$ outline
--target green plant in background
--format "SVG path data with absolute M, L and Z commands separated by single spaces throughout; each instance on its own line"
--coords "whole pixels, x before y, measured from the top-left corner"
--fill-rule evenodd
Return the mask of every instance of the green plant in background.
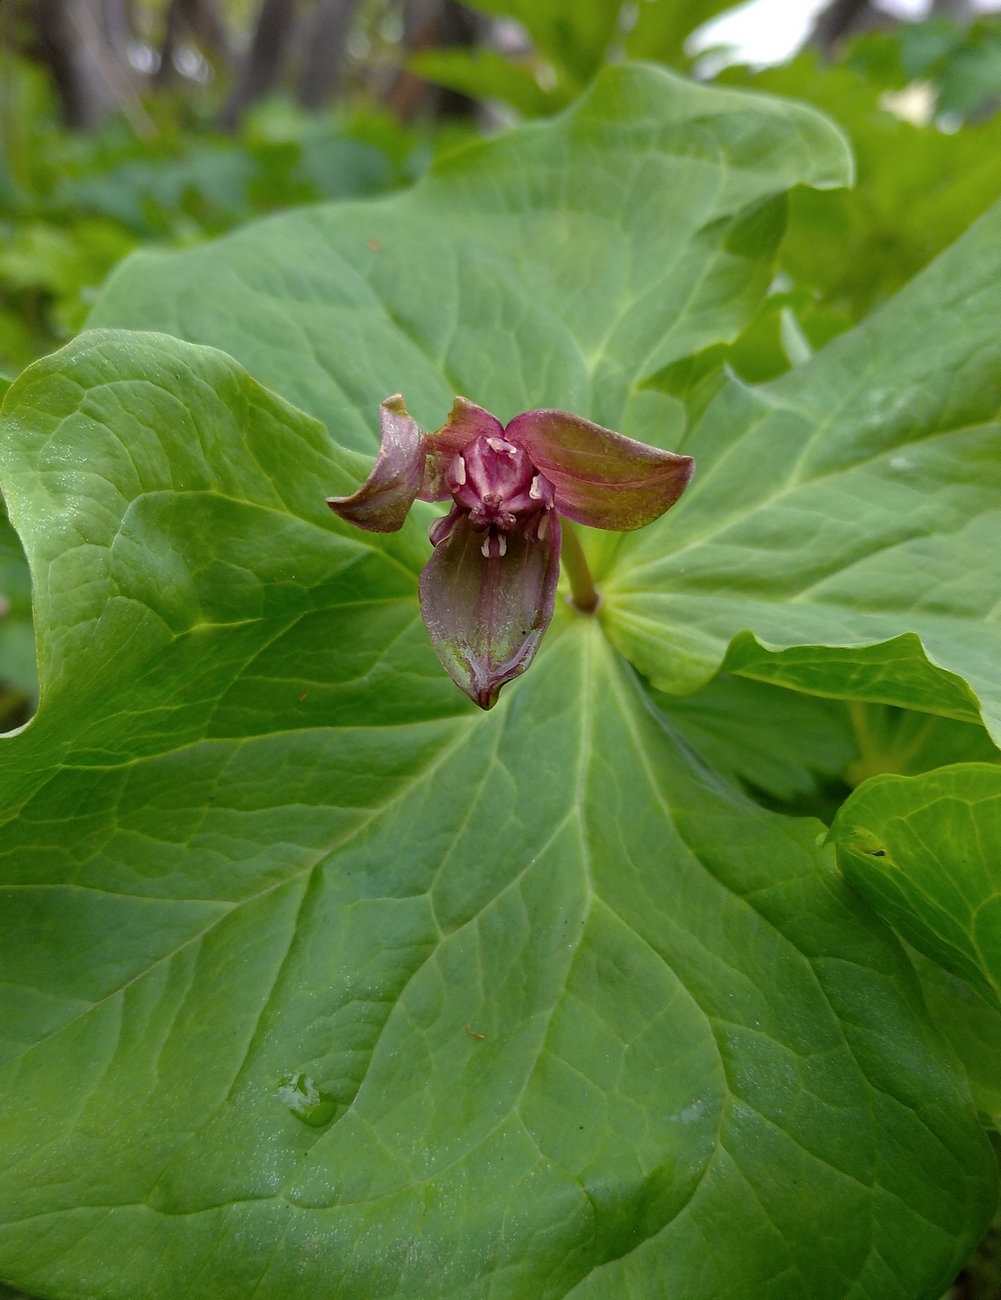
M 1001 93 L 1001 22 L 985 18 L 965 28 L 942 18 L 864 37 L 831 64 L 809 50 L 787 65 L 758 71 L 734 67 L 717 75 L 721 83 L 757 89 L 810 102 L 834 117 L 849 135 L 858 163 L 857 184 L 850 190 L 824 192 L 803 188 L 791 193 L 789 223 L 774 289 L 739 341 L 706 359 L 707 364 L 730 364 L 751 383 L 772 378 L 801 361 L 897 291 L 1001 195 L 1001 120 L 992 115 Z M 558 0 L 546 5 L 491 0 L 476 7 L 522 22 L 533 43 L 525 51 L 505 57 L 494 50 L 421 52 L 411 62 L 422 75 L 468 93 L 504 101 L 527 118 L 552 113 L 569 103 L 604 62 L 624 54 L 686 69 L 692 63 L 684 48 L 687 38 L 726 4 L 679 5 L 671 0 L 647 0 L 623 7 L 608 0 L 591 0 L 570 10 Z M 899 111 L 918 116 L 918 123 L 901 118 Z M 910 87 L 910 99 L 898 98 Z
M 229 229 L 256 215 L 289 206 L 390 191 L 413 182 L 437 151 L 464 137 L 471 128 L 447 123 L 435 131 L 401 126 L 386 113 L 363 107 L 310 116 L 280 99 L 264 102 L 249 113 L 237 138 L 220 134 L 207 114 L 170 95 L 148 102 L 158 130 L 150 139 L 140 139 L 123 119 L 113 119 L 97 133 L 69 133 L 57 123 L 54 101 L 37 68 L 0 51 L 0 119 L 4 147 L 0 157 L 0 368 L 14 372 L 79 331 L 108 272 L 138 243 L 187 244 Z
M 488 15 L 510 19 L 522 24 L 532 44 L 507 58 L 490 46 L 476 50 L 428 50 L 413 56 L 411 66 L 424 77 L 477 98 L 502 100 L 526 117 L 543 116 L 559 110 L 578 96 L 607 62 L 624 57 L 653 60 L 685 70 L 692 62 L 685 52 L 685 40 L 706 21 L 730 7 L 728 0 L 694 0 L 680 5 L 677 0 L 646 0 L 624 5 L 618 0 L 584 0 L 569 6 L 562 0 L 470 0 L 471 6 Z
M 810 342 L 819 347 L 834 333 L 863 318 L 874 306 L 896 292 L 1001 195 L 1001 119 L 995 118 L 947 135 L 931 121 L 932 98 L 926 99 L 929 119 L 923 126 L 902 120 L 889 110 L 904 76 L 875 57 L 874 48 L 890 46 L 884 53 L 896 59 L 903 36 L 870 38 L 857 51 L 856 59 L 822 69 L 815 54 L 805 52 L 789 65 L 752 74 L 740 70 L 722 74 L 722 81 L 804 99 L 831 114 L 849 134 L 858 163 L 858 181 L 853 190 L 819 195 L 797 190 L 791 197 L 790 223 L 780 263 L 791 285 L 807 293 L 796 314 Z
M 405 194 L 286 213 L 191 249 L 137 251 L 114 273 L 80 339 L 25 371 L 4 399 L 0 478 L 34 575 L 42 702 L 32 726 L 3 744 L 3 874 L 0 1276 L 36 1294 L 117 1297 L 473 1296 L 928 1297 L 946 1290 L 997 1208 L 997 1164 L 981 1123 L 997 1113 L 936 1028 L 894 935 L 841 879 L 822 823 L 762 808 L 739 789 L 746 782 L 775 803 L 822 799 L 859 750 L 840 699 L 872 706 L 867 754 L 894 746 L 887 705 L 956 721 L 951 757 L 995 755 L 982 724 L 1001 735 L 994 530 L 1001 496 L 997 398 L 1001 211 L 994 209 L 883 308 L 786 374 L 754 388 L 718 368 L 678 396 L 710 349 L 733 345 L 774 282 L 788 188 L 848 181 L 849 150 L 830 120 L 793 102 L 696 84 L 648 66 L 606 70 L 568 115 L 453 152 Z M 474 709 L 435 662 L 415 599 L 433 508 L 420 505 L 399 534 L 360 534 L 325 507 L 363 482 L 375 451 L 379 400 L 400 389 L 422 429 L 437 429 L 458 392 L 499 415 L 555 405 L 697 460 L 696 480 L 669 514 L 637 534 L 584 536 L 603 604 L 585 617 L 561 601 L 536 661 L 487 714 Z M 966 985 L 939 984 L 935 1014 L 947 1018 Z M 919 760 L 914 736 L 897 744 L 901 765 Z

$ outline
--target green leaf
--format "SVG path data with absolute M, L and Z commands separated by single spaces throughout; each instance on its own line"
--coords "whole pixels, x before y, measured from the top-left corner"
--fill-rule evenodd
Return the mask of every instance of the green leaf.
M 968 984 L 911 947 L 908 951 L 920 981 L 926 1005 L 935 1025 L 948 1040 L 967 1072 L 972 1094 L 983 1124 L 1001 1130 L 1001 1014 L 975 994 Z
M 970 762 L 943 767 L 916 777 L 879 776 L 865 783 L 845 803 L 831 828 L 830 837 L 838 846 L 839 859 L 849 880 L 917 949 L 969 983 L 995 1010 L 1001 1010 L 1001 917 L 998 910 L 1001 876 L 997 847 L 1001 840 L 1001 767 Z
M 563 0 L 471 0 L 471 7 L 491 15 L 510 17 L 522 23 L 539 51 L 583 86 L 595 76 L 604 61 L 607 50 L 615 34 L 621 9 L 620 0 L 577 0 L 570 6 Z
M 984 728 L 972 724 L 882 705 L 868 705 L 852 702 L 847 707 L 853 723 L 859 751 L 845 769 L 846 779 L 854 786 L 873 776 L 885 773 L 914 775 L 959 762 L 1001 762 L 1001 754 Z
M 31 600 L 31 580 L 20 542 L 0 505 L 0 603 L 6 612 L 0 618 L 0 689 L 6 686 L 22 692 L 33 702 L 37 696 L 37 680 Z
M 563 117 L 459 150 L 439 161 L 422 184 L 388 200 L 306 209 L 247 227 L 221 241 L 181 252 L 139 251 L 114 273 L 91 317 L 91 325 L 157 330 L 225 349 L 260 381 L 323 421 L 338 442 L 371 452 L 376 446 L 378 401 L 403 390 L 411 413 L 428 430 L 440 426 L 459 392 L 506 420 L 533 406 L 557 406 L 662 447 L 682 434 L 685 410 L 679 399 L 644 386 L 662 368 L 712 344 L 733 340 L 756 311 L 770 281 L 784 220 L 782 192 L 794 183 L 838 185 L 850 179 L 850 157 L 840 134 L 820 115 L 792 103 L 701 86 L 651 66 L 607 69 L 593 90 Z
M 797 285 L 815 295 L 823 311 L 845 315 L 845 325 L 858 320 L 901 288 L 937 254 L 955 240 L 1001 196 L 1001 180 L 997 160 L 1001 146 L 1001 116 L 950 134 L 900 119 L 885 108 L 887 80 L 875 70 L 866 76 L 857 49 L 852 63 L 823 66 L 815 51 L 807 51 L 786 65 L 753 73 L 746 69 L 729 69 L 721 75 L 726 82 L 804 100 L 832 116 L 850 136 L 858 167 L 858 181 L 854 189 L 821 194 L 804 188 L 791 195 L 789 228 L 782 247 L 781 266 Z M 902 24 L 902 40 L 918 34 L 918 25 Z M 898 41 L 881 38 L 896 57 Z
M 636 22 L 626 41 L 626 50 L 631 58 L 656 60 L 686 70 L 691 61 L 685 53 L 685 42 L 690 34 L 717 15 L 733 7 L 729 0 L 647 0 L 637 6 L 638 12 Z
M 817 800 L 827 786 L 839 783 L 846 769 L 859 758 L 848 710 L 839 702 L 825 700 L 723 673 L 691 696 L 681 697 L 650 691 L 659 709 L 719 772 L 753 792 L 760 792 L 781 805 Z
M 630 58 L 656 61 L 686 70 L 691 62 L 684 50 L 686 38 L 703 23 L 729 7 L 729 0 L 646 0 L 631 14 L 615 0 L 577 0 L 570 6 L 563 0 L 471 0 L 472 6 L 492 15 L 511 17 L 523 24 L 532 38 L 536 51 L 515 60 L 486 47 L 472 52 L 447 48 L 420 52 L 410 60 L 414 71 L 430 80 L 479 99 L 497 99 L 507 102 L 524 117 L 548 116 L 565 106 L 597 73 L 605 60 L 627 54 Z
M 994 209 L 882 310 L 798 367 L 770 383 L 752 389 L 734 380 L 724 384 L 679 447 L 697 461 L 696 477 L 680 503 L 657 524 L 624 540 L 604 593 L 604 622 L 617 645 L 660 689 L 688 692 L 724 664 L 729 670 L 808 691 L 936 712 L 968 722 L 983 721 L 1001 736 L 1001 637 L 994 613 L 1001 595 L 1001 572 L 994 543 L 1001 506 L 1001 428 L 995 423 L 1001 392 L 1001 206 Z
M 416 53 L 407 65 L 421 77 L 477 99 L 486 100 L 496 99 L 508 103 L 524 117 L 529 118 L 548 115 L 564 107 L 572 96 L 559 87 L 549 90 L 543 89 L 530 67 L 507 59 L 495 50 L 483 49 L 474 51 L 447 48 Z
M 7 730 L 21 709 L 20 698 L 33 702 L 37 695 L 37 681 L 32 620 L 30 576 L 19 539 L 7 520 L 6 513 L 0 501 L 0 623 L 0 731 Z M 14 380 L 0 373 L 0 405 Z
M 0 1173 L 0 1277 L 37 1294 L 124 1300 L 285 1300 L 319 1295 L 604 1300 L 625 1295 L 825 1300 L 862 1295 L 915 1300 L 942 1292 L 986 1227 L 996 1203 L 996 1166 L 957 1067 L 926 1016 L 910 966 L 891 935 L 843 883 L 813 821 L 793 821 L 754 806 L 680 744 L 593 620 L 562 610 L 536 664 L 487 715 L 471 709 L 438 670 L 416 614 L 416 572 L 428 549 L 416 519 L 397 535 L 363 534 L 339 523 L 323 502 L 364 470 L 312 420 L 258 386 L 222 353 L 157 336 L 97 332 L 31 368 L 10 391 L 0 447 L 0 475 L 35 578 L 43 701 L 32 726 L 2 745 Z

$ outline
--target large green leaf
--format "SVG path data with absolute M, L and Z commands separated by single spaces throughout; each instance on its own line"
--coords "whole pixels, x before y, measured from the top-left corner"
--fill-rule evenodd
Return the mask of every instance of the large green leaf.
M 423 183 L 393 199 L 302 210 L 247 227 L 224 240 L 182 252 L 140 251 L 115 272 L 91 318 L 91 325 L 157 330 L 226 349 L 259 380 L 323 421 L 339 442 L 370 451 L 376 443 L 378 402 L 397 389 L 426 429 L 440 426 L 456 393 L 464 393 L 505 419 L 533 406 L 557 405 L 662 446 L 681 435 L 685 418 L 680 400 L 644 385 L 662 367 L 717 342 L 733 340 L 755 312 L 769 284 L 784 223 L 783 190 L 799 182 L 828 186 L 847 182 L 852 168 L 845 141 L 825 117 L 787 101 L 700 86 L 650 66 L 608 69 L 591 93 L 563 117 L 459 150 L 437 164 Z
M 970 762 L 952 765 L 915 777 L 880 776 L 863 784 L 842 807 L 831 829 L 831 839 L 837 843 L 842 866 L 852 883 L 921 951 L 967 982 L 990 1004 L 1001 1011 L 1001 853 L 1001 767 Z
M 506 417 L 535 404 L 560 405 L 644 439 L 685 447 L 699 462 L 694 486 L 662 522 L 630 539 L 604 567 L 603 621 L 616 644 L 660 689 L 686 693 L 708 680 L 720 666 L 805 690 L 921 709 L 1001 728 L 997 608 L 1001 583 L 994 537 L 1001 503 L 1001 435 L 995 423 L 1001 372 L 1001 209 L 992 211 L 880 312 L 784 377 L 752 389 L 730 379 L 687 431 L 681 400 L 663 389 L 673 364 L 735 334 L 764 286 L 775 228 L 767 192 L 799 173 L 826 185 L 839 173 L 839 143 L 818 120 L 787 104 L 695 86 L 648 67 L 608 72 L 589 98 L 566 117 L 451 156 L 421 188 L 391 201 L 285 216 L 184 255 L 140 254 L 114 278 L 94 322 L 156 328 L 226 348 L 262 380 L 325 421 L 336 436 L 361 447 L 385 389 L 402 388 L 425 427 L 434 427 L 457 390 Z M 809 163 L 804 141 L 824 165 Z
M 416 572 L 428 548 L 415 521 L 395 538 L 349 531 L 322 500 L 361 473 L 360 458 L 336 448 L 319 424 L 256 385 L 226 355 L 159 336 L 95 332 L 27 371 L 9 395 L 0 452 L 0 475 L 35 579 L 43 702 L 32 725 L 0 748 L 3 784 L 0 1123 L 0 1277 L 35 1294 L 123 1300 L 285 1300 L 456 1297 L 727 1300 L 927 1297 L 941 1293 L 991 1218 L 997 1171 L 961 1075 L 926 1017 L 910 965 L 885 928 L 842 882 L 816 824 L 759 809 L 690 755 L 591 619 L 562 608 L 537 662 L 488 715 L 474 710 L 439 671 L 416 614 Z
M 1001 626 L 995 617 L 1001 600 L 1001 561 L 995 541 L 1001 516 L 1001 428 L 995 422 L 1001 397 L 1001 206 L 995 208 L 883 309 L 779 380 L 753 388 L 728 379 L 680 445 L 697 460 L 696 478 L 680 504 L 656 524 L 624 541 L 605 589 L 605 622 L 614 641 L 662 689 L 685 692 L 708 678 L 723 660 L 735 671 L 816 692 L 923 709 L 973 723 L 980 712 L 996 737 L 1001 734 Z
M 910 948 L 910 956 L 919 978 L 927 1007 L 934 1023 L 949 1041 L 967 1072 L 972 1094 L 983 1125 L 1001 1130 L 1001 1014 L 975 993 L 968 984 L 916 950 Z
M 0 500 L 0 732 L 10 725 L 9 710 L 4 707 L 12 702 L 11 687 L 28 701 L 33 701 L 37 691 L 33 629 L 31 617 L 31 595 L 30 578 L 20 542 L 8 521 Z M 0 404 L 13 381 L 0 373 Z
M 567 104 L 608 58 L 617 58 L 624 52 L 631 58 L 653 60 L 683 69 L 690 65 L 684 46 L 689 35 L 712 17 L 731 6 L 728 0 L 647 0 L 631 7 L 613 0 L 515 0 L 470 0 L 471 6 L 491 15 L 513 18 L 523 23 L 533 40 L 535 52 L 508 59 L 489 47 L 471 51 L 449 48 L 418 52 L 409 66 L 428 79 L 479 99 L 501 99 L 527 118 L 551 114 Z

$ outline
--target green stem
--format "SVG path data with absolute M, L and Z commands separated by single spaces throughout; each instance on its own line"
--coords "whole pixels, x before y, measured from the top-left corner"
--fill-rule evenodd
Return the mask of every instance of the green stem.
M 594 614 L 600 603 L 600 596 L 594 584 L 580 540 L 572 523 L 565 518 L 561 518 L 562 538 L 561 561 L 570 583 L 572 603 L 579 612 L 586 614 Z

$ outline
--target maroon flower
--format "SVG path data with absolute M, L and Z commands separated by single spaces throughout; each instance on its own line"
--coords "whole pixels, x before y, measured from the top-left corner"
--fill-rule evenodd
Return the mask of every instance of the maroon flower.
M 456 684 L 484 710 L 495 704 L 501 686 L 527 669 L 553 616 L 562 542 L 560 516 L 590 527 L 630 532 L 656 519 L 680 497 L 694 472 L 694 460 L 634 441 L 562 410 L 537 410 L 518 415 L 505 428 L 492 414 L 458 396 L 445 425 L 435 433 L 424 435 L 408 414 L 400 394 L 381 403 L 382 448 L 369 478 L 352 496 L 328 499 L 328 505 L 343 519 L 370 531 L 389 532 L 400 529 L 414 500 L 453 501 L 449 513 L 433 523 L 428 533 L 435 549 L 420 578 L 420 606 L 435 652 Z

